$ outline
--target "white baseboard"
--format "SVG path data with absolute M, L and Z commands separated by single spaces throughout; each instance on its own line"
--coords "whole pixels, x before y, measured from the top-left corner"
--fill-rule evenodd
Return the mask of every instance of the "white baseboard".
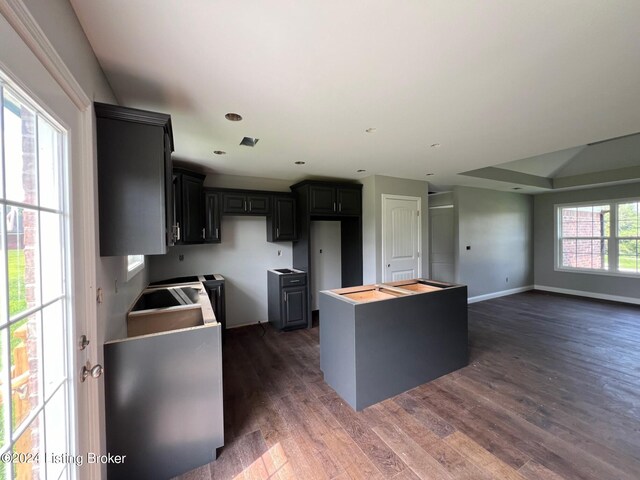
M 548 291 L 548 292 L 580 296 L 597 299 L 607 300 L 625 303 L 640 305 L 640 298 L 629 297 L 599 293 L 584 291 L 560 288 L 541 285 L 534 285 L 534 290 Z
M 533 284 L 528 286 L 520 287 L 482 295 L 472 297 L 468 298 L 468 304 L 474 303 L 491 299 L 523 292 L 528 291 L 534 289 Z

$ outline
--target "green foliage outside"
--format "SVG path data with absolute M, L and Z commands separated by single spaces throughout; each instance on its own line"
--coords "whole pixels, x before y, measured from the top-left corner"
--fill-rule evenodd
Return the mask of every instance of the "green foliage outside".
M 633 202 L 631 203 L 623 203 L 618 205 L 618 229 L 617 236 L 622 238 L 618 243 L 619 256 L 618 257 L 618 270 L 635 272 L 639 271 L 638 257 L 640 256 L 640 248 L 639 241 L 635 237 L 640 236 L 640 202 Z M 628 240 L 623 239 L 628 237 Z

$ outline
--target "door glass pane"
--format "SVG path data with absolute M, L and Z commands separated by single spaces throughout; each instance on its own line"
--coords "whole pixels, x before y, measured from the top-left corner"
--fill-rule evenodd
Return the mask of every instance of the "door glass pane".
M 67 417 L 65 393 L 65 389 L 58 389 L 47 405 L 46 426 L 45 430 L 46 434 L 46 450 L 49 455 L 54 454 L 60 455 L 68 452 L 68 447 L 65 433 L 67 421 Z M 65 466 L 65 462 L 49 462 L 47 465 L 47 477 L 57 479 Z
M 6 216 L 9 295 L 9 304 L 11 318 L 27 309 L 32 308 L 40 304 L 40 280 L 38 212 L 34 210 L 8 206 L 8 212 Z
M 12 427 L 13 431 L 34 411 L 40 406 L 41 400 L 40 372 L 41 368 L 40 364 L 41 354 L 40 311 L 14 324 L 10 328 L 11 366 Z
M 6 199 L 33 205 L 37 204 L 37 186 L 36 113 L 5 88 L 3 100 L 4 133 L 6 189 Z
M 59 210 L 61 206 L 60 175 L 60 171 L 62 151 L 62 134 L 52 125 L 46 120 L 39 116 L 38 117 L 37 125 L 38 129 L 38 161 L 39 167 L 40 189 L 39 193 L 40 205 L 44 207 Z
M 48 280 L 42 284 L 42 304 L 46 303 L 62 295 L 63 291 L 63 257 L 64 247 L 63 243 L 61 223 L 63 219 L 61 214 L 45 212 L 41 212 L 40 217 L 40 227 L 43 232 L 46 232 L 46 241 L 43 241 L 41 245 L 42 251 L 41 255 L 43 276 Z
M 0 160 L 1 162 L 4 150 L 3 141 L 4 143 L 4 135 L 2 135 L 3 129 L 3 120 L 4 108 L 2 107 L 4 103 L 3 99 L 4 91 L 2 84 L 0 84 Z M 4 199 L 4 191 L 3 170 L 4 169 L 0 168 L 0 198 Z M 1 473 L 0 474 L 0 478 L 4 478 Z M 0 472 L 2 471 L 0 468 Z
M 0 329 L 0 381 L 2 382 L 0 385 L 0 448 L 3 449 L 10 439 L 10 430 L 9 426 L 10 422 L 9 416 L 10 412 L 8 407 L 10 386 L 10 366 L 6 359 L 7 354 L 8 332 L 7 328 Z M 2 473 L 4 467 L 2 462 L 0 462 L 0 479 L 5 478 Z
M 41 415 L 38 415 L 31 423 L 27 429 L 23 432 L 14 444 L 13 449 L 14 454 L 28 455 L 29 454 L 34 456 L 40 454 L 44 451 L 42 443 L 43 440 L 42 429 L 43 420 Z M 13 463 L 13 479 L 31 479 L 36 480 L 44 477 L 41 473 L 41 463 L 39 463 L 24 461 L 26 462 L 17 462 Z
M 63 304 L 61 300 L 43 309 L 43 339 L 45 339 L 43 347 L 44 383 L 44 389 L 45 399 L 52 395 L 55 390 L 65 378 L 65 346 L 63 308 Z

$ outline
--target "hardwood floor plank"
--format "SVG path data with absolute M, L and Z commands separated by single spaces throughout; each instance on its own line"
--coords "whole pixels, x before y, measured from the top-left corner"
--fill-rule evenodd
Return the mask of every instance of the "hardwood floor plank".
M 389 449 L 386 444 L 379 439 L 371 430 L 364 420 L 346 404 L 343 400 L 336 396 L 326 396 L 321 399 L 325 404 L 329 410 L 337 419 L 347 433 L 355 442 L 384 476 L 391 477 L 407 467 L 402 460 Z
M 386 425 L 382 424 L 373 428 L 373 430 L 389 447 L 419 478 L 428 480 L 433 478 L 446 479 L 451 479 L 453 478 L 435 459 L 425 452 L 422 448 L 400 429 L 393 425 Z
M 468 458 L 479 467 L 499 479 L 504 480 L 523 480 L 523 477 L 513 468 L 500 460 L 490 452 L 483 448 L 469 437 L 458 431 L 445 438 L 444 441 L 461 454 Z
M 538 463 L 532 460 L 519 469 L 519 473 L 528 480 L 566 480 L 561 476 L 542 465 Z

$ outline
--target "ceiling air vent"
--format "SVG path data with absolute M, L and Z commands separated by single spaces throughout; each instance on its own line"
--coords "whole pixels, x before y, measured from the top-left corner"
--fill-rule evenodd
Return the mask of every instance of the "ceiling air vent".
M 253 147 L 258 143 L 259 139 L 250 137 L 244 137 L 240 143 L 240 145 L 249 146 L 249 147 Z

